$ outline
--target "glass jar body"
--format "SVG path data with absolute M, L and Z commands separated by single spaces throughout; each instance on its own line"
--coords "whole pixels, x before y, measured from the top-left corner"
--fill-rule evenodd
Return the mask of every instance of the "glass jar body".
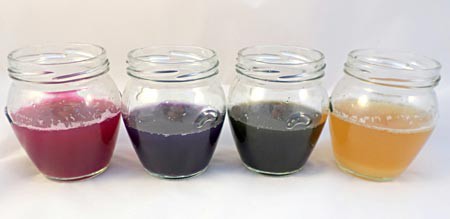
M 108 166 L 113 153 L 117 136 L 120 113 L 120 93 L 111 78 L 104 74 L 91 78 L 78 80 L 73 82 L 46 84 L 15 80 L 10 88 L 6 112 L 13 129 L 19 141 L 39 171 L 49 178 L 57 180 L 78 180 L 94 176 L 104 171 Z
M 122 107 L 123 119 L 135 150 L 144 168 L 152 175 L 165 178 L 181 178 L 193 176 L 205 171 L 214 153 L 223 123 L 225 114 L 225 98 L 222 88 L 217 81 L 216 75 L 208 78 L 198 80 L 177 82 L 160 82 L 132 77 L 128 83 L 123 94 Z
M 235 142 L 243 164 L 251 170 L 259 173 L 275 175 L 281 175 L 293 173 L 301 169 L 309 157 L 319 138 L 328 114 L 328 95 L 318 79 L 309 81 L 284 83 L 267 81 L 250 78 L 244 75 L 238 75 L 230 89 L 228 107 L 228 113 Z
M 338 166 L 345 171 L 364 178 L 379 181 L 386 181 L 391 180 L 401 174 L 413 160 L 427 140 L 433 129 L 438 115 L 438 108 L 436 95 L 432 87 L 415 87 L 389 86 L 359 79 L 350 75 L 345 75 L 338 83 L 333 92 L 331 98 L 330 128 L 334 153 Z

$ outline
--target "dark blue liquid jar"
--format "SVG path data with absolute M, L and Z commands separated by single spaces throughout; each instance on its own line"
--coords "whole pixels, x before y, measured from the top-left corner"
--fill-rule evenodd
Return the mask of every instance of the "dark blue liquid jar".
M 224 93 L 217 79 L 218 71 L 218 61 L 215 51 L 203 48 L 187 46 L 163 46 L 159 47 L 149 47 L 132 50 L 128 55 L 128 74 L 131 78 L 124 91 L 122 101 L 122 112 L 125 125 L 135 150 L 143 166 L 150 174 L 165 178 L 183 178 L 193 176 L 205 171 L 213 155 L 222 127 L 225 115 L 225 100 Z

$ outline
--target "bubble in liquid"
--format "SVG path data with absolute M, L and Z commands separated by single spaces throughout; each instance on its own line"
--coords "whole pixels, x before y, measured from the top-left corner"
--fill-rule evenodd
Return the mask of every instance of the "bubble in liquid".
M 311 124 L 313 120 L 307 115 L 302 112 L 297 112 L 292 114 L 288 117 L 288 118 L 286 122 L 286 128 L 288 129 L 292 129 L 298 126 L 301 126 L 306 127 L 310 125 Z

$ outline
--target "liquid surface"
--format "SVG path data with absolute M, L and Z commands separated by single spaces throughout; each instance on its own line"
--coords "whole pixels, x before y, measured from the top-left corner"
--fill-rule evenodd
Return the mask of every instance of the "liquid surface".
M 103 169 L 109 164 L 114 148 L 118 130 L 118 124 L 120 116 L 119 110 L 109 101 L 96 99 L 88 101 L 74 94 L 61 94 L 51 98 L 45 99 L 39 103 L 31 106 L 24 107 L 15 112 L 11 113 L 12 126 L 20 142 L 33 162 L 42 173 L 51 178 L 64 179 L 70 179 L 85 176 L 96 172 Z
M 433 117 L 425 111 L 412 107 L 383 102 L 363 102 L 351 99 L 334 103 L 330 121 L 330 128 L 335 157 L 340 165 L 358 174 L 372 179 L 387 180 L 395 177 L 402 173 L 413 160 L 427 140 L 433 129 Z
M 208 106 L 194 105 L 176 102 L 168 102 L 155 105 L 151 105 L 136 109 L 131 111 L 129 115 L 123 117 L 127 130 L 137 154 L 141 162 L 146 169 L 152 173 L 166 177 L 178 177 L 189 176 L 205 169 L 211 160 L 214 151 L 223 125 L 224 114 L 215 109 Z
M 310 108 L 293 103 L 279 102 L 254 102 L 256 103 L 234 105 L 229 111 L 229 116 L 235 141 L 242 160 L 247 166 L 261 172 L 266 173 L 278 174 L 289 173 L 300 169 L 307 160 L 313 149 L 320 135 L 326 120 L 327 116 Z

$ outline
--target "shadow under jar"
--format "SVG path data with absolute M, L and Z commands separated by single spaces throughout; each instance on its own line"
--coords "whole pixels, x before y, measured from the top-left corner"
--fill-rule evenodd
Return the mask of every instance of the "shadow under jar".
M 431 134 L 436 122 L 438 111 L 436 95 L 433 89 L 440 79 L 439 71 L 441 67 L 437 61 L 411 53 L 370 49 L 365 50 L 357 50 L 350 52 L 344 69 L 345 75 L 338 83 L 333 92 L 331 99 L 331 109 L 330 128 L 334 153 L 338 166 L 344 171 L 366 179 L 378 181 L 389 181 L 401 174 L 414 159 Z
M 328 97 L 326 91 L 321 85 L 320 79 L 324 76 L 325 63 L 323 54 L 316 50 L 292 46 L 257 46 L 245 48 L 239 51 L 236 68 L 237 75 L 230 90 L 228 108 L 228 116 L 231 122 L 232 132 L 241 158 L 244 164 L 248 169 L 260 173 L 274 175 L 281 175 L 290 174 L 300 170 L 306 162 L 317 142 L 327 118 L 328 110 Z
M 78 180 L 92 177 L 106 170 L 114 150 L 120 117 L 120 94 L 111 78 L 106 74 L 109 69 L 109 63 L 104 49 L 98 46 L 87 44 L 68 43 L 70 44 L 51 44 L 26 47 L 11 52 L 8 57 L 9 67 L 9 74 L 13 81 L 9 91 L 6 114 L 18 139 L 29 156 L 40 172 L 50 179 L 59 180 Z
M 196 175 L 206 170 L 215 149 L 223 124 L 225 113 L 225 100 L 223 91 L 217 80 L 218 68 L 218 61 L 215 52 L 205 48 L 186 46 L 162 46 L 136 49 L 128 53 L 128 73 L 131 77 L 124 91 L 122 105 L 122 111 L 125 125 L 136 152 L 142 164 L 150 174 L 165 178 L 182 178 Z

